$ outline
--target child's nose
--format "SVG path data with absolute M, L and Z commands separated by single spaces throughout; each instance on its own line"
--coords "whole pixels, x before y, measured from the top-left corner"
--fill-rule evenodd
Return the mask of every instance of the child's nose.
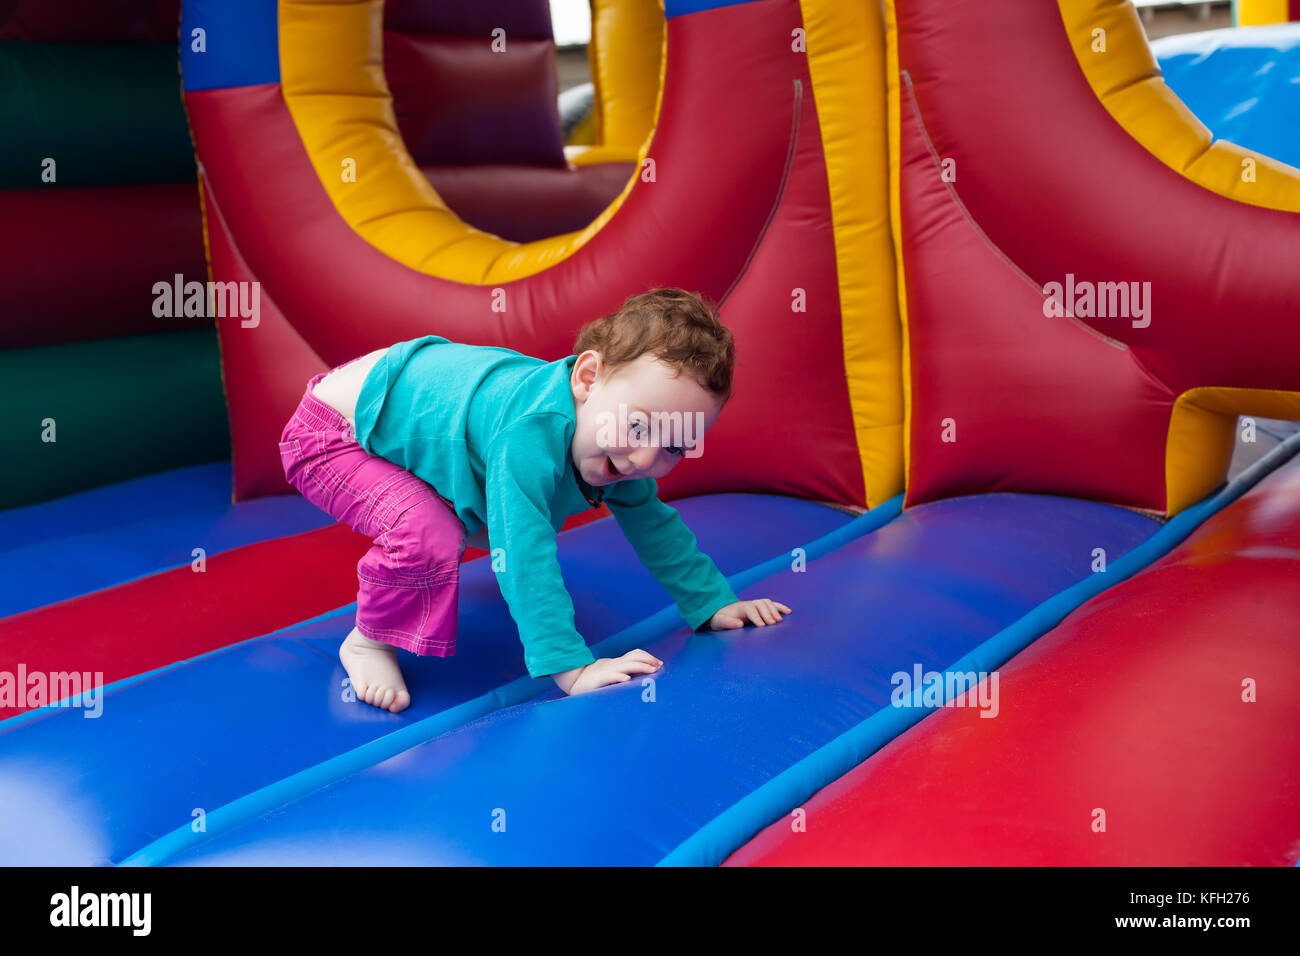
M 659 457 L 662 449 L 654 446 L 646 446 L 634 449 L 628 457 L 631 464 L 638 474 L 644 474 L 652 468 Z

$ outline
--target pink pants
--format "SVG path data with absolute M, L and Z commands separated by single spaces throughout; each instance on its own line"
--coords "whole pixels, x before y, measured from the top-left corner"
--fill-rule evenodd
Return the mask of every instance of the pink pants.
M 333 517 L 375 541 L 357 565 L 359 587 L 356 627 L 364 636 L 425 656 L 450 656 L 455 653 L 460 563 L 465 547 L 465 529 L 450 504 L 427 483 L 393 463 L 365 452 L 356 440 L 346 417 L 310 393 L 327 372 L 312 377 L 301 401 L 283 431 L 279 445 L 285 476 L 306 498 Z

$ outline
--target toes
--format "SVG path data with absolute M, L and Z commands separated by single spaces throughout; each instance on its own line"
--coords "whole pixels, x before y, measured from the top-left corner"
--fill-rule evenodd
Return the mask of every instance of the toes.
M 353 685 L 358 699 L 369 705 L 395 713 L 407 709 L 410 705 L 410 696 L 408 690 L 399 690 L 379 684 L 370 684 L 358 686 Z

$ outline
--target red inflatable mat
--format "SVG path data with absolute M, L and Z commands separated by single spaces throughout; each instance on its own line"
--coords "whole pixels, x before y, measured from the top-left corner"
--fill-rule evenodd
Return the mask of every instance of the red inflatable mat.
M 790 817 L 773 824 L 728 858 L 725 865 L 1292 865 L 1300 855 L 1300 484 L 1300 462 L 1292 462 L 1210 520 L 1174 551 L 1139 575 L 1097 596 L 1000 670 L 997 717 L 984 719 L 977 708 L 946 708 L 934 713 L 805 803 L 802 832 L 794 832 Z
M 101 672 L 104 684 L 151 670 L 315 617 L 356 600 L 356 563 L 372 542 L 341 523 L 321 529 L 265 541 L 209 556 L 202 574 L 187 565 L 12 616 L 0 620 L 0 661 L 23 662 L 28 673 L 64 671 Z M 15 716 L 28 707 L 4 708 L 4 718 Z
M 373 542 L 340 523 L 317 530 L 260 542 L 210 556 L 202 573 L 181 567 L 0 619 L 0 667 L 15 670 L 20 661 L 28 673 L 64 671 L 101 672 L 104 685 L 301 622 L 356 601 L 357 594 L 356 564 Z M 566 530 L 610 515 L 605 507 L 573 516 L 562 526 Z M 487 553 L 467 546 L 461 560 L 471 560 Z M 26 711 L 27 707 L 5 707 L 2 720 Z

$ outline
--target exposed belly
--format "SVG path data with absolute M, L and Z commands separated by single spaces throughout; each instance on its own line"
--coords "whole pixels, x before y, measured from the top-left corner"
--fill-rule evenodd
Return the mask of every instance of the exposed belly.
M 313 390 L 314 396 L 340 413 L 355 427 L 355 411 L 361 387 L 368 373 L 388 351 L 386 347 L 367 354 L 345 366 L 334 370 L 318 383 Z

